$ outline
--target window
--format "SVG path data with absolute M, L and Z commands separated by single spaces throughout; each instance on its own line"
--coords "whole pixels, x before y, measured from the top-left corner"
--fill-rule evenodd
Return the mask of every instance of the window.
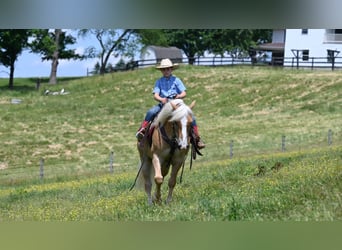
M 304 61 L 308 61 L 309 59 L 309 50 L 303 50 L 302 53 L 302 60 Z
M 333 63 L 334 62 L 336 57 L 337 57 L 340 52 L 341 51 L 327 49 L 327 60 L 329 63 Z
M 307 35 L 308 33 L 308 29 L 302 29 L 301 33 L 303 34 L 301 35 Z
M 326 29 L 325 32 L 324 42 L 326 43 L 330 43 L 341 44 L 342 42 L 342 29 Z
M 330 64 L 333 60 L 334 58 L 334 51 L 332 50 L 327 50 L 327 60 Z

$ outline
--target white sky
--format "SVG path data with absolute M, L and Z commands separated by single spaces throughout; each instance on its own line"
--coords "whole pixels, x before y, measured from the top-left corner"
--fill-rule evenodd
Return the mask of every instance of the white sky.
M 51 61 L 42 61 L 40 55 L 38 54 L 29 53 L 28 51 L 24 51 L 18 58 L 15 65 L 14 77 L 49 77 L 51 69 Z M 72 76 L 87 76 L 87 68 L 90 72 L 93 68 L 98 59 L 94 59 L 80 60 L 59 60 L 57 71 L 57 77 Z M 77 42 L 72 47 L 70 46 L 67 48 L 75 48 L 76 52 L 80 52 L 80 54 L 89 46 L 99 47 L 98 41 L 94 38 L 79 38 L 75 35 L 73 36 L 77 38 Z M 7 78 L 9 75 L 9 69 L 0 64 L 0 78 Z M 110 62 L 115 65 L 118 60 L 111 56 Z

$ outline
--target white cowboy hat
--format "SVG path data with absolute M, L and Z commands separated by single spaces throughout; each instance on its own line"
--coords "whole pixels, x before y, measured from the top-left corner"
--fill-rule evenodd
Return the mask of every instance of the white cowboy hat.
M 160 63 L 156 68 L 156 69 L 171 68 L 175 69 L 176 68 L 180 65 L 176 64 L 173 64 L 171 60 L 167 58 L 166 59 L 162 59 Z

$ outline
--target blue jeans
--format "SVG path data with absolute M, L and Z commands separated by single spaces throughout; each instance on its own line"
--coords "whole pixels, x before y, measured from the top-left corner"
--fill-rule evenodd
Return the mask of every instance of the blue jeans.
M 149 121 L 149 122 L 153 120 L 160 111 L 162 109 L 163 105 L 162 103 L 159 103 L 148 110 L 145 117 L 145 121 Z M 193 117 L 192 126 L 197 126 L 196 120 L 194 116 Z
M 162 102 L 161 104 L 160 102 L 159 104 L 154 106 L 147 111 L 145 118 L 146 121 L 152 121 L 155 117 L 160 111 L 163 106 Z

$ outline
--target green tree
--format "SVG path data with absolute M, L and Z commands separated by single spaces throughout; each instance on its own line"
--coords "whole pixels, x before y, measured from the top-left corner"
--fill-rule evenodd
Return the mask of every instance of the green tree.
M 272 32 L 271 30 L 259 30 L 237 29 L 167 29 L 163 31 L 167 39 L 169 46 L 175 46 L 182 50 L 188 58 L 189 64 L 194 64 L 196 57 L 203 55 L 205 51 L 211 52 L 215 55 L 222 55 L 228 52 L 232 57 L 236 57 L 246 55 L 250 47 L 262 42 L 270 41 Z
M 166 46 L 168 45 L 165 33 L 160 29 L 127 29 L 123 30 L 119 29 L 83 29 L 78 31 L 79 37 L 85 37 L 94 36 L 99 43 L 100 47 L 91 46 L 86 49 L 85 55 L 89 58 L 99 58 L 99 60 L 94 67 L 93 73 L 103 74 L 110 71 L 109 59 L 112 55 L 117 58 L 120 57 L 122 61 L 120 64 L 125 63 L 122 59 L 124 57 L 132 59 L 127 64 L 134 64 L 134 58 L 137 52 L 142 51 L 149 45 L 153 44 L 154 45 Z
M 209 31 L 209 34 L 207 44 L 207 50 L 212 53 L 216 55 L 222 55 L 225 53 L 229 53 L 232 57 L 247 56 L 249 49 L 257 44 L 270 41 L 272 32 L 273 31 L 264 29 L 265 30 L 255 29 L 257 30 L 249 29 L 214 29 Z
M 137 48 L 137 44 L 134 40 L 134 30 L 130 29 L 118 30 L 120 29 L 83 29 L 79 31 L 79 36 L 85 37 L 90 35 L 96 38 L 100 45 L 100 49 L 98 49 L 94 46 L 87 48 L 86 53 L 87 58 L 100 58 L 99 66 L 100 65 L 99 73 L 102 74 L 106 73 L 106 71 L 110 57 L 111 56 L 117 57 L 120 55 L 124 55 L 130 57 L 134 57 L 134 52 Z
M 166 36 L 169 45 L 174 46 L 178 48 L 183 50 L 188 59 L 190 65 L 194 64 L 196 56 L 201 56 L 207 50 L 208 44 L 207 46 L 208 40 L 209 30 L 199 29 L 165 29 L 164 32 Z
M 161 46 L 168 46 L 168 41 L 166 36 L 163 30 L 159 29 L 139 29 L 134 31 L 137 36 L 138 36 L 139 40 L 140 43 L 144 46 L 154 45 Z
M 41 54 L 42 61 L 47 60 L 52 62 L 51 67 L 51 71 L 49 81 L 50 84 L 57 84 L 57 72 L 58 64 L 60 59 L 65 59 L 69 60 L 71 59 L 75 60 L 85 58 L 81 55 L 76 54 L 75 49 L 67 49 L 67 46 L 72 45 L 76 43 L 76 38 L 71 35 L 67 35 L 66 32 L 59 29 L 54 29 L 53 31 L 46 29 L 42 30 L 33 30 L 33 38 L 30 44 L 31 50 L 32 52 Z
M 15 66 L 15 63 L 18 58 L 18 56 L 22 53 L 23 49 L 27 47 L 28 43 L 28 38 L 30 35 L 30 30 L 22 29 L 5 29 L 0 31 L 0 62 L 6 67 L 10 67 L 9 82 L 9 88 L 12 89 L 13 87 L 13 82 Z

